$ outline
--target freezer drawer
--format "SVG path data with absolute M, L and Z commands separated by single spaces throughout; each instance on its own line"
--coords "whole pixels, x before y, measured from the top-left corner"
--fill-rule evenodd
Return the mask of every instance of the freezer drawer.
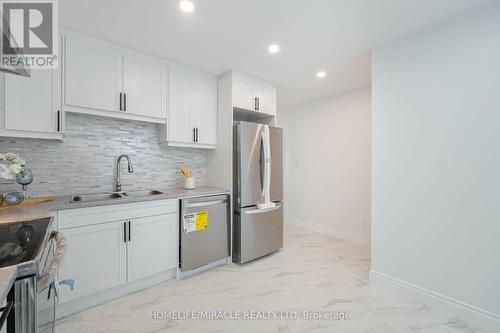
M 245 208 L 235 212 L 233 242 L 233 261 L 242 263 L 253 260 L 273 252 L 283 247 L 283 208 L 281 203 L 278 203 L 276 207 L 264 210 L 259 210 L 255 207 Z
M 180 229 L 180 269 L 184 272 L 209 264 L 215 261 L 229 257 L 229 238 L 229 197 L 225 195 L 214 196 L 188 199 L 181 200 Z

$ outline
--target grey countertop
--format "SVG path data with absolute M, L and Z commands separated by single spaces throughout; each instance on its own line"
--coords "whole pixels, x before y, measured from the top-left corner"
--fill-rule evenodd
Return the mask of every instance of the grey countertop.
M 208 186 L 201 186 L 191 190 L 180 188 L 159 189 L 163 194 L 141 197 L 130 197 L 90 202 L 71 202 L 71 196 L 64 196 L 54 197 L 53 201 L 43 203 L 38 205 L 15 208 L 0 211 L 0 223 L 6 223 L 30 220 L 52 216 L 56 211 L 61 210 L 83 208 L 111 205 L 167 199 L 179 199 L 183 198 L 203 196 L 219 194 L 227 194 L 230 192 L 226 189 Z
M 71 202 L 71 196 L 62 196 L 54 197 L 53 201 L 43 203 L 38 205 L 15 208 L 0 211 L 0 223 L 6 223 L 31 220 L 48 217 L 53 215 L 59 210 L 83 208 L 139 202 L 148 201 L 170 199 L 176 199 L 205 196 L 219 194 L 228 194 L 229 190 L 220 188 L 208 186 L 201 186 L 191 190 L 181 188 L 159 189 L 163 194 L 144 197 L 127 197 L 118 199 L 106 200 L 91 202 Z M 17 267 L 5 267 L 0 270 L 0 304 L 5 299 L 14 281 L 17 274 Z
M 3 302 L 6 298 L 14 282 L 17 275 L 17 267 L 6 267 L 1 269 L 0 270 L 0 303 L 4 303 Z

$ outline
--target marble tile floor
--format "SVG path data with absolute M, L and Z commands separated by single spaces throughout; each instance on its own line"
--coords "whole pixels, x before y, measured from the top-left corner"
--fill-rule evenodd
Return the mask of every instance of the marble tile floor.
M 107 333 L 214 332 L 343 332 L 389 333 L 412 332 L 446 332 L 473 333 L 483 331 L 460 319 L 437 311 L 428 306 L 403 299 L 368 284 L 368 272 L 370 263 L 369 248 L 347 241 L 330 237 L 292 226 L 285 226 L 285 247 L 279 252 L 242 266 L 233 263 L 181 281 L 172 280 L 145 290 L 93 308 L 58 321 L 56 328 L 57 333 Z M 233 319 L 187 319 L 183 318 L 165 319 L 166 314 L 185 316 L 188 311 L 200 315 L 202 311 L 217 311 L 216 315 L 233 316 Z M 335 316 L 348 313 L 349 319 L 313 319 L 304 317 L 304 311 L 309 315 L 328 314 Z M 158 318 L 150 319 L 154 312 Z M 249 315 L 260 318 L 250 320 Z M 278 318 L 269 318 L 275 313 Z M 235 319 L 238 315 L 244 319 Z

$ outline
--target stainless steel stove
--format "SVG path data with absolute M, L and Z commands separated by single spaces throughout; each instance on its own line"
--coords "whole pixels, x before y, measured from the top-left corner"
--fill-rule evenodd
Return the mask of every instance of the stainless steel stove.
M 17 278 L 8 296 L 6 310 L 11 305 L 10 313 L 4 316 L 6 324 L 2 321 L 1 325 L 7 324 L 7 333 L 31 333 L 52 332 L 55 318 L 56 293 L 52 291 L 57 269 L 57 260 L 61 253 L 63 242 L 62 235 L 55 231 L 52 218 L 46 218 L 35 220 L 0 224 L 0 268 L 17 266 Z

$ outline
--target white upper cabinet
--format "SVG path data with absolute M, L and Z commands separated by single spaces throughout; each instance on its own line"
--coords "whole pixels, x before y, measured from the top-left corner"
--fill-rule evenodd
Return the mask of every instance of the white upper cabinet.
M 166 66 L 160 63 L 154 62 L 149 59 L 128 55 L 123 55 L 123 108 L 125 112 L 132 114 L 141 115 L 159 118 L 166 118 L 166 93 L 167 89 L 166 84 Z
M 139 56 L 133 53 L 83 37 L 67 34 L 64 39 L 65 56 L 64 61 L 64 106 L 67 111 L 127 119 L 161 123 L 166 123 L 167 85 L 167 65 L 145 56 Z
M 29 78 L 10 74 L 2 74 L 0 77 L 0 98 L 0 105 L 0 136 L 21 137 L 47 139 L 62 139 L 63 125 L 63 116 L 61 111 L 60 74 L 59 70 L 45 70 L 37 69 L 31 71 L 31 77 Z
M 120 111 L 120 94 L 122 91 L 122 54 L 119 50 L 84 39 L 74 37 L 66 36 L 65 41 L 65 59 L 64 63 L 65 71 L 65 103 L 67 106 L 107 111 Z
M 192 76 L 190 72 L 179 69 L 170 69 L 169 74 L 169 90 L 168 99 L 169 101 L 167 127 L 168 142 L 189 143 L 194 143 L 195 135 L 195 129 L 193 124 L 194 112 L 193 104 L 194 99 Z
M 255 88 L 256 92 L 255 92 L 257 100 L 257 107 L 260 112 L 271 115 L 276 115 L 276 89 L 271 85 L 264 82 L 257 82 Z
M 64 111 L 165 124 L 161 129 L 161 141 L 167 141 L 168 145 L 199 148 L 216 148 L 217 142 L 218 111 L 217 106 L 217 78 L 209 76 L 175 65 L 168 65 L 160 61 L 98 41 L 71 33 L 65 33 L 63 39 L 63 107 Z M 249 80 L 249 88 L 253 97 L 255 90 L 255 81 Z M 254 98 L 242 98 L 249 103 L 246 107 L 252 107 Z
M 253 79 L 242 74 L 234 74 L 234 92 L 233 96 L 234 100 L 234 107 L 249 110 L 255 110 L 255 96 L 254 81 Z
M 259 112 L 271 116 L 276 116 L 276 89 L 270 84 L 261 80 L 239 73 L 235 72 L 233 76 L 233 106 L 236 108 Z
M 217 142 L 217 79 L 215 78 L 180 68 L 172 68 L 169 70 L 168 119 L 166 130 L 162 139 L 168 142 L 169 145 L 176 146 L 204 148 L 216 148 Z
M 197 142 L 201 144 L 213 145 L 217 145 L 217 128 L 218 124 L 217 115 L 217 80 L 200 76 L 196 78 L 196 103 L 195 126 L 197 129 Z

